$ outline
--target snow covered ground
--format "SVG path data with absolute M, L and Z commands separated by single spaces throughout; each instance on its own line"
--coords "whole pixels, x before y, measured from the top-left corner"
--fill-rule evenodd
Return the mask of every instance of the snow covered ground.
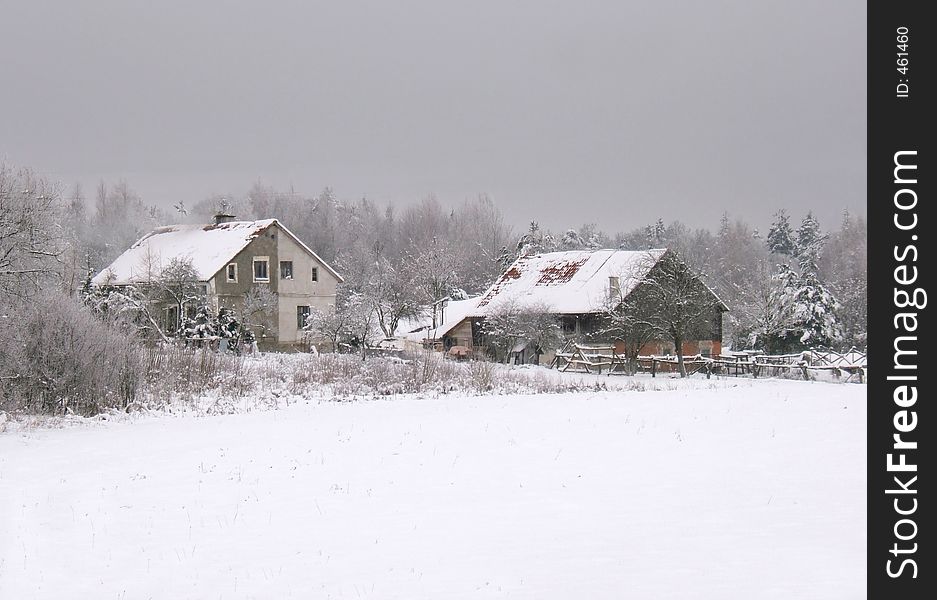
M 0 434 L 0 598 L 638 598 L 860 598 L 865 596 L 865 385 L 793 381 L 694 379 L 658 381 L 659 391 L 602 391 L 551 395 L 413 398 L 360 402 L 299 402 L 278 410 L 202 418 L 155 417 L 66 428 L 21 430 Z

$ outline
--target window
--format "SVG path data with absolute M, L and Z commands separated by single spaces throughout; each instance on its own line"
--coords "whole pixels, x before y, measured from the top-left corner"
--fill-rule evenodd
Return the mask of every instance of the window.
M 179 314 L 177 306 L 170 306 L 165 309 L 164 329 L 171 334 L 175 333 L 179 327 Z
M 268 257 L 255 257 L 253 260 L 253 276 L 255 282 L 269 282 L 269 262 Z
M 229 263 L 226 268 L 226 282 L 237 283 L 237 263 Z
M 312 267 L 312 281 L 317 283 L 318 279 L 318 271 L 317 267 Z
M 609 276 L 609 296 L 610 300 L 619 300 L 621 292 L 620 287 L 619 277 L 615 276 Z
M 311 311 L 310 306 L 297 306 L 297 328 L 301 329 L 305 326 L 306 322 L 306 318 L 310 315 Z
M 560 316 L 561 327 L 564 334 L 569 335 L 575 334 L 577 331 L 577 323 L 578 319 L 574 316 Z
M 280 279 L 287 280 L 293 280 L 293 261 L 280 261 L 279 265 L 280 273 Z

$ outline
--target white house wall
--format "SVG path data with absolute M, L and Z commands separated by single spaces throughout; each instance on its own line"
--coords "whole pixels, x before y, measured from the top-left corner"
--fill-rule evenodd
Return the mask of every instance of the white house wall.
M 306 306 L 323 311 L 330 310 L 335 301 L 337 280 L 322 263 L 314 258 L 290 236 L 281 233 L 278 237 L 278 261 L 293 261 L 293 279 L 282 279 L 279 263 L 275 266 L 278 283 L 279 306 L 278 325 L 280 344 L 293 344 L 301 341 L 303 335 L 297 325 L 297 306 Z M 312 270 L 315 266 L 318 270 L 318 281 L 312 281 Z

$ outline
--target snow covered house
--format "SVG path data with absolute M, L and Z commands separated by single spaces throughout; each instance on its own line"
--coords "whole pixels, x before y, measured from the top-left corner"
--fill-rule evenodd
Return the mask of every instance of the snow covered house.
M 331 310 L 335 303 L 336 287 L 343 279 L 336 271 L 276 219 L 237 222 L 232 215 L 217 215 L 211 224 L 184 224 L 160 227 L 145 235 L 93 278 L 91 284 L 98 286 L 145 286 L 153 284 L 174 260 L 191 261 L 204 303 L 217 312 L 221 308 L 232 309 L 241 316 L 245 300 L 253 290 L 273 292 L 268 296 L 275 305 L 268 328 L 258 334 L 258 343 L 269 348 L 295 345 L 302 341 L 301 326 L 312 308 Z M 160 316 L 168 331 L 176 330 L 180 319 L 177 306 L 168 303 L 160 307 Z
M 608 343 L 624 353 L 624 342 L 612 332 L 607 332 L 609 309 L 625 305 L 625 300 L 643 292 L 659 278 L 658 274 L 669 261 L 681 261 L 675 254 L 664 248 L 644 251 L 604 250 L 553 252 L 519 257 L 486 292 L 476 298 L 450 303 L 447 316 L 442 325 L 426 333 L 426 344 L 446 350 L 456 345 L 474 348 L 476 353 L 485 349 L 487 320 L 507 315 L 508 321 L 525 311 L 540 312 L 551 315 L 558 320 L 565 338 L 582 341 Z M 702 300 L 704 307 L 682 343 L 683 354 L 711 356 L 721 353 L 722 316 L 728 309 L 710 288 L 697 278 L 693 278 L 686 290 Z M 528 340 L 519 339 L 511 350 L 512 360 L 517 363 L 540 362 L 551 357 L 540 357 L 541 350 Z M 675 353 L 674 344 L 670 339 L 641 339 L 639 351 L 641 355 Z

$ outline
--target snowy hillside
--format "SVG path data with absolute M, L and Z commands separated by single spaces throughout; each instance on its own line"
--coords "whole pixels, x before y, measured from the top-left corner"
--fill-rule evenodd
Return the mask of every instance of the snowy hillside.
M 138 421 L 0 434 L 0 598 L 686 598 L 859 598 L 865 594 L 865 386 L 791 381 L 697 380 L 659 382 L 661 391 L 572 393 L 554 395 L 416 398 L 346 403 L 297 403 L 281 410 L 205 418 L 145 418 Z

